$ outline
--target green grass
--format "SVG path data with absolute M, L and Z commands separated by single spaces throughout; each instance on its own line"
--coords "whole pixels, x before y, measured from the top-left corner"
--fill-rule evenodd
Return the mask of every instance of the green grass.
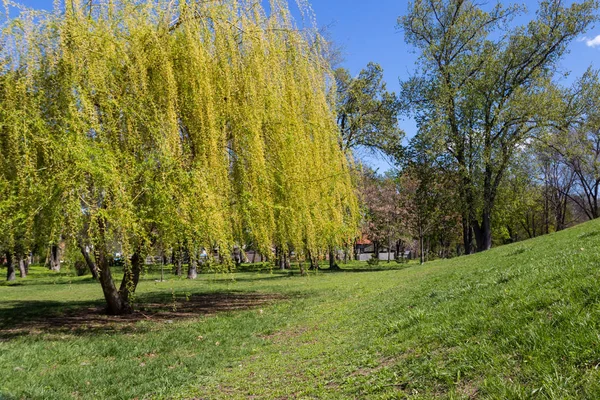
M 263 271 L 202 275 L 197 282 L 178 278 L 158 283 L 156 270 L 148 273 L 139 288 L 138 297 L 143 316 L 123 321 L 101 316 L 93 309 L 102 305 L 101 289 L 87 278 L 77 278 L 36 269 L 21 285 L 0 287 L 0 398 L 330 398 L 569 399 L 600 399 L 600 223 L 592 222 L 560 233 L 495 249 L 487 253 L 422 265 L 381 264 L 376 268 L 354 262 L 346 272 L 313 272 L 307 277 Z M 68 324 L 59 324 L 61 313 Z

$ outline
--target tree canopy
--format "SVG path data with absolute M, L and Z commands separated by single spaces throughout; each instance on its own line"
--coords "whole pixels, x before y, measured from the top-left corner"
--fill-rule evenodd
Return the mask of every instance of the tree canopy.
M 273 245 L 294 249 L 300 258 L 307 252 L 346 243 L 355 236 L 357 203 L 346 157 L 339 147 L 333 100 L 329 96 L 332 74 L 320 48 L 325 44 L 315 29 L 298 29 L 284 0 L 271 0 L 268 14 L 257 2 L 225 0 L 216 2 L 73 1 L 50 13 L 27 11 L 17 18 L 5 21 L 2 37 L 0 88 L 0 146 L 0 220 L 12 234 L 2 248 L 13 255 L 17 241 L 36 236 L 46 244 L 67 237 L 77 237 L 93 245 L 101 281 L 111 312 L 118 313 L 127 308 L 139 275 L 139 260 L 151 248 L 187 247 L 193 254 L 202 248 L 228 253 L 234 245 L 251 244 L 267 255 Z M 104 259 L 115 249 L 134 257 L 125 265 L 125 278 L 117 292 Z
M 596 19 L 597 2 L 593 0 L 577 2 L 567 7 L 560 1 L 541 1 L 535 18 L 526 25 L 509 28 L 515 16 L 524 10 L 519 6 L 506 7 L 500 2 L 486 7 L 472 0 L 415 0 L 409 4 L 409 13 L 398 20 L 408 42 L 420 51 L 419 74 L 403 83 L 403 103 L 415 114 L 422 134 L 434 134 L 444 139 L 445 151 L 454 159 L 454 167 L 460 176 L 464 245 L 466 252 L 471 252 L 475 240 L 478 251 L 489 249 L 492 244 L 492 217 L 499 187 L 516 150 L 539 128 L 545 126 L 548 117 L 543 111 L 551 108 L 554 100 L 546 91 L 557 64 L 565 52 L 568 44 L 587 29 Z

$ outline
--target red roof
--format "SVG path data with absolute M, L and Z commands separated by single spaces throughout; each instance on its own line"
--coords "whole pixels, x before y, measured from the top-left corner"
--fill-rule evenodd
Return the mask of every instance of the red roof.
M 369 245 L 373 243 L 365 236 L 367 235 L 362 235 L 362 237 L 356 241 L 356 244 L 359 245 Z

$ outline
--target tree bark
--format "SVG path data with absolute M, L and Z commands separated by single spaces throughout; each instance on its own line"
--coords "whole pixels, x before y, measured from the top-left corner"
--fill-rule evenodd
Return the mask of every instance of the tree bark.
M 188 268 L 187 279 L 197 279 L 197 255 L 195 250 L 193 250 L 193 251 L 189 253 L 189 259 Z
M 336 262 L 335 257 L 335 253 L 333 248 L 330 248 L 329 251 L 329 270 L 340 270 L 340 268 Z
M 468 215 L 463 215 L 462 219 L 463 231 L 463 237 L 464 255 L 468 255 L 473 253 L 473 245 L 472 247 L 473 239 L 473 229 L 470 222 Z
M 24 278 L 28 275 L 27 274 L 25 263 L 25 259 L 24 255 L 20 254 L 17 257 L 18 261 L 18 265 L 21 279 L 22 278 Z
M 16 278 L 14 262 L 12 255 L 10 252 L 6 252 L 7 268 L 7 281 L 14 281 Z
M 28 254 L 24 261 L 25 271 L 26 274 L 29 274 L 29 267 L 30 265 L 33 261 L 33 257 L 31 253 L 29 254 Z
M 319 268 L 318 257 L 315 257 L 309 249 L 308 254 L 309 261 L 310 263 L 309 270 L 318 270 Z
M 81 254 L 82 254 L 89 269 L 94 279 L 97 280 L 99 279 L 98 269 L 95 263 L 92 259 L 84 244 L 79 239 L 78 241 L 78 246 L 80 250 Z
M 105 246 L 102 242 L 102 245 L 96 245 L 95 247 L 97 267 L 99 274 L 99 279 L 107 305 L 107 313 L 111 315 L 120 315 L 125 313 L 120 295 L 114 283 L 108 261 L 107 251 Z
M 183 252 L 181 246 L 179 246 L 179 248 L 172 253 L 174 253 L 172 258 L 175 265 L 175 275 L 179 277 L 183 276 L 182 275 L 183 257 Z
M 475 232 L 475 236 L 477 247 L 478 252 L 485 251 L 491 249 L 492 245 L 491 222 L 491 210 L 484 210 L 482 214 L 482 222 L 480 225 L 477 221 L 473 221 L 473 227 Z
M 419 238 L 420 256 L 420 264 L 424 264 L 425 260 L 424 253 L 424 235 L 422 234 L 422 230 L 420 230 L 419 234 Z
M 142 269 L 144 259 L 139 249 L 132 255 L 130 268 L 126 267 L 119 291 L 119 295 L 121 300 L 121 314 L 127 314 L 133 312 L 132 297 L 137 287 Z
M 98 221 L 98 235 L 96 243 L 94 243 L 94 247 L 96 264 L 99 276 L 99 281 L 101 285 L 107 306 L 107 313 L 111 315 L 120 315 L 127 314 L 132 312 L 132 308 L 129 302 L 129 295 L 135 291 L 135 285 L 128 287 L 133 290 L 126 297 L 122 297 L 120 292 L 116 287 L 114 282 L 109 264 L 108 249 L 105 237 L 105 224 L 103 220 Z
M 50 255 L 50 259 L 49 257 L 50 263 L 49 268 L 53 271 L 60 271 L 60 247 L 57 245 L 52 245 L 51 248 Z

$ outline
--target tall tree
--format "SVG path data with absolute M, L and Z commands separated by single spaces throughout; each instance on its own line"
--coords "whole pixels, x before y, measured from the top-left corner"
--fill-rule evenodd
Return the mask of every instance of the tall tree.
M 382 246 L 388 247 L 388 262 L 390 259 L 390 254 L 392 250 L 392 245 L 403 236 L 406 217 L 404 214 L 405 209 L 402 208 L 399 195 L 398 184 L 396 177 L 390 174 L 383 176 L 377 175 L 375 171 L 366 168 L 363 172 L 360 188 L 361 190 L 361 197 L 364 206 L 362 226 L 362 233 L 373 243 L 375 257 L 379 257 L 379 252 Z
M 492 242 L 492 217 L 498 191 L 515 150 L 522 144 L 540 123 L 539 111 L 547 108 L 544 90 L 568 44 L 589 27 L 596 18 L 597 2 L 593 0 L 581 1 L 566 8 L 560 0 L 542 1 L 534 19 L 526 25 L 502 31 L 523 9 L 516 6 L 504 7 L 500 2 L 485 10 L 479 3 L 469 0 L 416 0 L 410 3 L 408 14 L 398 21 L 405 34 L 406 41 L 420 50 L 419 75 L 403 83 L 403 98 L 407 106 L 416 114 L 418 123 L 435 127 L 446 143 L 446 150 L 454 159 L 461 181 L 459 186 L 462 203 L 463 239 L 466 252 L 471 252 L 474 238 L 479 251 L 490 249 Z
M 549 152 L 568 168 L 574 180 L 571 190 L 563 192 L 579 209 L 588 219 L 594 219 L 600 217 L 600 106 L 598 102 L 600 95 L 600 71 L 590 68 L 571 88 L 563 89 L 557 88 L 560 98 L 560 105 L 556 107 L 552 127 L 543 138 L 544 144 L 549 147 Z
M 401 174 L 399 183 L 401 204 L 406 216 L 405 225 L 409 233 L 418 240 L 421 264 L 427 260 L 427 253 L 431 246 L 426 245 L 426 239 L 429 243 L 432 238 L 437 238 L 446 249 L 443 253 L 448 254 L 450 245 L 454 241 L 452 237 L 457 225 L 456 206 L 455 191 L 456 175 L 448 163 L 448 158 L 439 150 L 442 143 L 432 132 L 421 131 L 420 135 L 415 136 L 411 141 L 406 154 L 405 165 Z
M 341 68 L 336 69 L 335 74 L 337 89 L 337 121 L 341 135 L 341 146 L 344 151 L 366 149 L 373 151 L 377 151 L 392 157 L 401 155 L 404 132 L 398 127 L 398 119 L 400 111 L 399 104 L 396 94 L 387 90 L 381 66 L 371 62 L 360 72 L 358 76 L 353 78 L 348 70 Z
M 43 185 L 56 201 L 40 203 L 42 210 L 34 210 L 33 216 L 61 216 L 61 229 L 41 233 L 49 244 L 56 236 L 78 237 L 93 245 L 93 259 L 110 314 L 132 312 L 132 296 L 140 279 L 144 257 L 152 250 L 165 250 L 186 242 L 192 260 L 203 250 L 217 249 L 226 269 L 233 246 L 251 242 L 265 255 L 275 243 L 287 252 L 292 247 L 298 258 L 346 243 L 356 236 L 357 200 L 345 153 L 340 150 L 334 108 L 328 90 L 333 76 L 323 55 L 317 29 L 297 30 L 285 0 L 273 0 L 268 14 L 259 4 L 229 0 L 214 2 L 124 1 L 67 2 L 63 9 L 10 23 L 13 30 L 3 30 L 3 43 L 17 43 L 1 53 L 2 75 L 12 79 L 10 88 L 21 88 L 24 101 L 15 96 L 1 98 L 0 110 L 7 108 L 13 113 L 16 127 L 29 122 L 36 130 L 19 131 L 20 142 L 30 151 L 29 143 L 41 143 L 39 161 L 49 148 L 62 149 L 49 155 L 44 169 L 51 178 Z M 119 285 L 108 262 L 115 251 L 124 254 L 123 276 Z M 0 180 L 0 191 L 11 186 Z M 0 207 L 0 222 L 8 214 Z M 12 161 L 17 171 L 25 170 Z

